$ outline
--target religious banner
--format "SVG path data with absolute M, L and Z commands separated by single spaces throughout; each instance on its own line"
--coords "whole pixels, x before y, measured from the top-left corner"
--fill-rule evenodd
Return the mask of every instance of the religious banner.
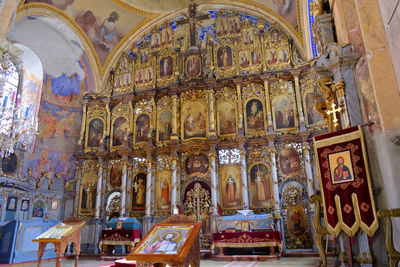
M 369 174 L 363 135 L 360 127 L 353 127 L 344 130 L 319 136 L 314 138 L 314 142 L 315 152 L 319 169 L 320 184 L 322 195 L 326 225 L 330 233 L 336 236 L 343 230 L 347 235 L 354 236 L 360 228 L 370 236 L 373 236 L 378 227 L 378 223 Z

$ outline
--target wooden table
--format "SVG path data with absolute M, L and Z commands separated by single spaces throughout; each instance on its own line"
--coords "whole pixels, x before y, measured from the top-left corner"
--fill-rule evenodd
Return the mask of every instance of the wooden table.
M 270 253 L 273 254 L 275 253 L 275 248 L 276 246 L 281 253 L 282 247 L 281 233 L 278 231 L 264 231 L 262 232 L 250 232 L 218 233 L 213 233 L 212 238 L 212 247 L 211 251 L 213 254 L 216 247 L 220 248 L 219 254 L 223 254 L 223 247 L 234 248 L 243 248 L 266 247 L 270 247 Z
M 81 238 L 81 234 L 82 226 L 86 223 L 79 218 L 75 217 L 71 217 L 58 224 L 39 236 L 38 238 L 31 241 L 35 242 L 39 242 L 38 259 L 37 266 L 40 267 L 41 263 L 41 259 L 45 248 L 49 243 L 53 243 L 56 251 L 57 256 L 56 267 L 60 267 L 61 259 L 63 255 L 68 244 L 71 242 L 75 245 L 75 267 L 78 267 L 78 261 L 80 252 Z

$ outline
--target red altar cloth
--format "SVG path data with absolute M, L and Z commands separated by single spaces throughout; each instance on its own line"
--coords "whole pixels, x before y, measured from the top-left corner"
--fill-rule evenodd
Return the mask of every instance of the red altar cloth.
M 140 242 L 141 237 L 141 233 L 139 229 L 114 229 L 112 230 L 102 230 L 101 235 L 101 240 L 99 244 L 100 249 L 103 245 L 127 245 L 133 247 L 134 247 L 136 243 Z
M 213 247 L 221 247 L 219 248 L 228 247 L 241 247 L 245 248 L 254 247 L 269 247 L 271 248 L 278 247 L 280 252 L 282 249 L 282 239 L 280 231 L 263 231 L 261 232 L 246 232 L 224 233 L 213 233 L 212 238 L 212 243 Z M 275 251 L 271 250 L 271 254 Z

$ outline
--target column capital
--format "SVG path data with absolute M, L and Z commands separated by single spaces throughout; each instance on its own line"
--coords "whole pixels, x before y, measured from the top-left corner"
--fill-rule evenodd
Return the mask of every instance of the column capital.
M 269 73 L 265 73 L 258 76 L 264 81 L 266 81 L 270 80 L 273 75 Z
M 290 70 L 291 75 L 296 78 L 296 77 L 299 78 L 301 71 L 300 69 L 293 69 L 295 70 Z

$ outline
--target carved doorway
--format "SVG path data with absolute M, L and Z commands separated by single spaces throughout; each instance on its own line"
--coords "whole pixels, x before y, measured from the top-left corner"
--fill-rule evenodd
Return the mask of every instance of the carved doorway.
M 199 222 L 203 222 L 201 234 L 201 244 L 203 248 L 209 247 L 212 233 L 211 232 L 211 226 L 210 209 L 212 205 L 211 200 L 211 192 L 210 188 L 208 184 L 202 181 L 194 181 L 187 186 L 185 190 L 183 201 L 183 214 L 192 217 L 195 221 Z
M 106 210 L 106 219 L 107 221 L 113 218 L 118 218 L 120 215 L 120 207 L 121 193 L 119 192 L 114 192 L 110 194 L 107 199 Z

